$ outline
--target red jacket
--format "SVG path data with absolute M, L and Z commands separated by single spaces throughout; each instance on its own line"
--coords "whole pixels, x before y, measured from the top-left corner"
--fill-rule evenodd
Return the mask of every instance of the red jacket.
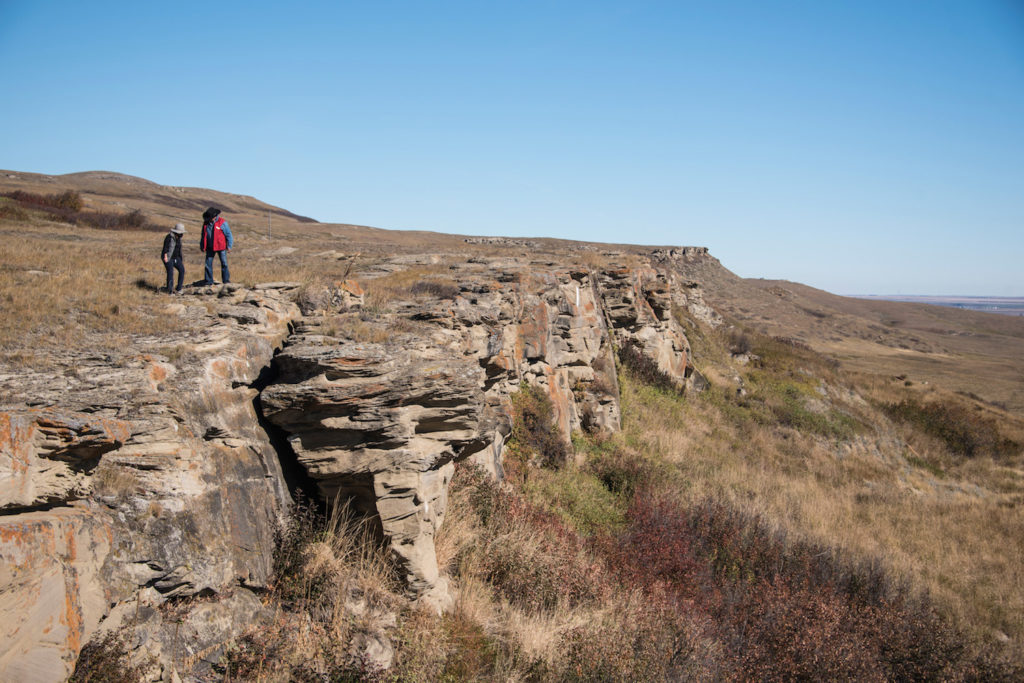
M 222 251 L 230 247 L 224 231 L 225 221 L 222 217 L 217 217 L 212 224 L 208 223 L 204 225 L 202 230 L 200 248 L 204 251 Z M 212 247 L 208 247 L 209 234 L 212 232 Z

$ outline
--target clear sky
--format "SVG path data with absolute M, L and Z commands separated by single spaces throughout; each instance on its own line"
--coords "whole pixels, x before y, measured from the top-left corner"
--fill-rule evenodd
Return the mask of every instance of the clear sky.
M 792 279 L 838 293 L 1023 295 L 1024 291 L 1024 0 L 839 0 L 703 2 L 477 0 L 470 2 L 138 2 L 0 0 L 0 168 L 53 174 L 103 169 L 141 176 L 162 184 L 197 186 L 250 195 L 322 221 L 482 235 L 537 236 L 645 244 L 703 245 L 740 276 Z

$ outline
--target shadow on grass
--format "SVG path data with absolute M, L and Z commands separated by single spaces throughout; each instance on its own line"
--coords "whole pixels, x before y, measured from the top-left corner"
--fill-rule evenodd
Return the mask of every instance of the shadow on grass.
M 134 283 L 137 288 L 154 293 L 158 293 L 165 292 L 165 289 L 148 281 L 144 278 L 137 278 Z

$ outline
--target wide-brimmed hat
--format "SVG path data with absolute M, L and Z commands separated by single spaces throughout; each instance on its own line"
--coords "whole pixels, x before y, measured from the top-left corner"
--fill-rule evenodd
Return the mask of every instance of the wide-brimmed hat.
M 171 230 L 172 233 L 180 235 L 184 234 L 185 232 L 184 224 L 178 222 Z
M 221 212 L 221 210 L 215 207 L 209 207 L 203 214 L 203 220 L 207 222 L 217 217 Z

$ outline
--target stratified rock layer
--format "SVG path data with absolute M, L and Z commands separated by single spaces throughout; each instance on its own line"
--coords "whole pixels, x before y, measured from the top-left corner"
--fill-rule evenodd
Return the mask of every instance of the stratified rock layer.
M 225 645 L 263 612 L 257 594 L 271 579 L 276 524 L 290 502 L 284 471 L 298 465 L 327 503 L 346 502 L 376 520 L 414 599 L 441 611 L 450 603 L 447 581 L 437 566 L 433 540 L 447 513 L 447 490 L 457 460 L 471 458 L 500 479 L 503 447 L 510 432 L 511 396 L 527 382 L 550 396 L 558 429 L 567 444 L 574 430 L 615 431 L 621 426 L 614 353 L 629 342 L 681 388 L 694 382 L 687 341 L 672 310 L 703 311 L 699 287 L 677 280 L 673 263 L 692 254 L 669 252 L 652 268 L 645 259 L 603 255 L 598 268 L 518 258 L 464 258 L 402 255 L 373 264 L 371 272 L 386 278 L 410 268 L 425 268 L 444 280 L 414 283 L 369 311 L 362 306 L 376 282 L 367 276 L 320 290 L 279 283 L 247 289 L 235 285 L 199 289 L 166 305 L 165 314 L 186 316 L 196 331 L 186 339 L 150 337 L 128 339 L 121 355 L 99 357 L 82 348 L 66 350 L 45 372 L 0 366 L 0 680 L 65 681 L 83 645 L 98 632 L 131 623 L 134 646 L 157 657 L 152 678 L 201 680 L 222 654 Z M 365 633 L 364 655 L 390 661 L 387 636 Z
M 250 386 L 268 364 L 298 312 L 283 293 L 227 287 L 217 291 L 213 316 L 199 298 L 185 297 L 185 303 L 169 304 L 167 314 L 193 316 L 206 329 L 190 339 L 137 338 L 127 343 L 122 357 L 94 357 L 72 350 L 54 360 L 53 373 L 0 368 L 0 509 L 0 680 L 59 681 L 68 678 L 80 649 L 105 619 L 113 627 L 125 616 L 156 614 L 148 607 L 182 595 L 221 595 L 267 584 L 276 523 L 288 499 L 277 456 L 259 423 L 252 403 L 258 392 Z M 158 639 L 145 644 L 167 663 L 189 652 L 161 653 Z M 212 642 L 225 641 L 231 634 L 209 632 Z
M 689 344 L 672 314 L 671 275 L 651 268 L 561 269 L 552 264 L 481 259 L 452 265 L 447 274 L 451 281 L 445 298 L 430 296 L 431 286 L 420 288 L 427 296 L 389 302 L 390 312 L 351 316 L 310 315 L 298 327 L 276 360 L 277 378 L 261 393 L 265 416 L 288 433 L 296 455 L 326 500 L 352 500 L 360 510 L 376 517 L 413 595 L 441 610 L 449 603 L 446 584 L 438 569 L 432 540 L 446 513 L 447 489 L 455 460 L 472 457 L 495 476 L 501 477 L 501 449 L 510 431 L 510 396 L 525 383 L 541 387 L 552 400 L 556 423 L 565 442 L 579 429 L 615 431 L 621 426 L 613 348 L 631 341 L 682 389 L 689 373 Z

